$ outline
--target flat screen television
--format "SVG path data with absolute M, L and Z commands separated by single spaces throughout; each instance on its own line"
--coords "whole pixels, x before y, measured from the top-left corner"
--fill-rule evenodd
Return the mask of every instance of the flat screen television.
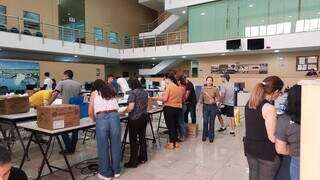
M 258 50 L 263 49 L 265 48 L 264 43 L 264 39 L 262 38 L 258 39 L 248 39 L 247 44 L 248 50 Z
M 237 40 L 227 40 L 226 43 L 226 49 L 228 50 L 232 50 L 239 49 L 241 45 L 241 40 L 239 39 L 235 39 Z

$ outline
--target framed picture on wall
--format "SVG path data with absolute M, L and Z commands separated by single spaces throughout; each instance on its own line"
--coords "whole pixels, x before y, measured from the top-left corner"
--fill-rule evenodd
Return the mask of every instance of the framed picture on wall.
M 308 71 L 312 69 L 316 70 L 317 71 L 318 71 L 319 63 L 319 56 L 298 56 L 296 59 L 296 71 Z

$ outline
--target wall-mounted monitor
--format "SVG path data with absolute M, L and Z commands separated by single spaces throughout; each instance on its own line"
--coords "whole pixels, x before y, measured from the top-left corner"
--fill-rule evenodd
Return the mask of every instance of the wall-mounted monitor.
M 226 48 L 227 50 L 231 50 L 240 49 L 241 45 L 241 39 L 236 39 L 234 40 L 227 40 L 226 43 Z
M 248 50 L 257 50 L 264 49 L 265 47 L 264 43 L 264 39 L 262 38 L 258 39 L 248 39 L 247 44 Z

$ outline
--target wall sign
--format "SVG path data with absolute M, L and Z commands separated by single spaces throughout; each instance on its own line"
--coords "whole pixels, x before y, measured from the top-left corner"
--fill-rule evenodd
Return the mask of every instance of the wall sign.
M 319 56 L 298 56 L 296 59 L 296 71 L 310 71 L 308 70 L 314 69 L 314 70 L 318 71 L 319 61 Z
M 215 64 L 211 66 L 211 73 L 214 74 L 222 74 L 226 73 L 233 74 L 267 74 L 268 72 L 268 64 L 243 64 L 238 63 L 234 64 Z

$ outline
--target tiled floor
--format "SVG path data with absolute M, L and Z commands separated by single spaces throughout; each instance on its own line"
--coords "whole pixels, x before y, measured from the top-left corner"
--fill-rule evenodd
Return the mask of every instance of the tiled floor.
M 244 180 L 248 179 L 248 170 L 247 165 L 243 151 L 242 141 L 243 133 L 243 123 L 237 130 L 236 137 L 230 136 L 227 131 L 220 133 L 216 133 L 215 143 L 203 142 L 202 143 L 200 133 L 198 138 L 190 138 L 183 142 L 181 148 L 176 150 L 171 151 L 165 150 L 162 146 L 166 141 L 165 136 L 161 140 L 161 146 L 155 146 L 149 143 L 149 161 L 135 169 L 122 169 L 121 180 L 182 180 L 186 179 L 191 180 Z M 79 141 L 77 153 L 68 157 L 71 164 L 74 165 L 87 159 L 96 158 L 96 145 L 94 140 L 89 140 L 83 146 Z M 33 145 L 30 152 L 31 161 L 25 163 L 24 169 L 31 180 L 36 177 L 38 168 L 42 159 L 40 155 L 38 146 Z M 61 167 L 66 167 L 62 157 L 58 154 L 57 143 L 55 143 L 50 161 L 55 165 Z M 66 180 L 71 179 L 69 174 L 59 171 L 52 174 L 47 175 L 42 178 L 48 180 L 55 180 L 60 179 Z M 94 180 L 98 178 L 93 174 L 84 175 L 74 166 L 73 170 L 77 180 L 87 179 Z M 15 166 L 20 163 L 22 153 L 18 145 L 13 155 Z M 124 158 L 128 159 L 128 150 Z M 46 168 L 44 174 L 49 173 Z M 216 122 L 216 127 L 220 126 Z

